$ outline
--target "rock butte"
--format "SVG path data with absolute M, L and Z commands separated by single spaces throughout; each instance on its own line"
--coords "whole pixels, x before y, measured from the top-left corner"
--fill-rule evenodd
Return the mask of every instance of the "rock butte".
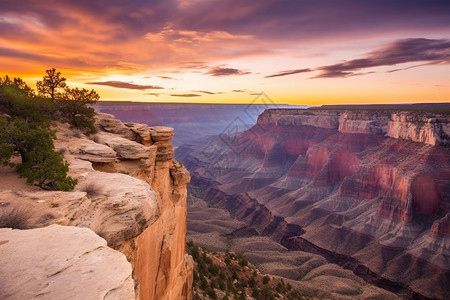
M 8 274 L 6 284 L 12 287 L 2 291 L 2 299 L 29 299 L 35 297 L 46 299 L 190 299 L 193 269 L 193 259 L 185 254 L 186 214 L 186 185 L 191 177 L 183 166 L 174 160 L 173 147 L 169 141 L 173 136 L 173 129 L 166 127 L 149 127 L 142 124 L 124 123 L 107 114 L 97 114 L 96 119 L 97 134 L 91 137 L 78 136 L 64 124 L 59 124 L 55 146 L 70 164 L 70 175 L 80 181 L 73 192 L 52 192 L 46 191 L 26 192 L 5 190 L 0 192 L 3 202 L 7 201 L 12 206 L 24 202 L 28 209 L 35 212 L 28 225 L 39 229 L 23 230 L 0 229 L 1 262 L 9 262 L 0 266 L 2 274 Z M 28 266 L 34 263 L 34 269 L 30 269 L 31 275 L 21 276 L 23 270 L 28 270 Z M 6 279 L 0 279 L 0 284 L 4 283 Z
M 422 299 L 450 299 L 450 293 L 450 159 L 450 117 L 428 113 L 410 112 L 277 109 L 269 109 L 260 115 L 255 126 L 235 136 L 222 135 L 207 146 L 184 145 L 177 148 L 177 158 L 185 164 L 191 173 L 193 185 L 204 189 L 203 197 L 219 207 L 226 208 L 230 213 L 261 235 L 267 235 L 291 250 L 304 250 L 323 255 L 329 260 L 350 269 L 368 281 L 407 297 L 418 297 Z

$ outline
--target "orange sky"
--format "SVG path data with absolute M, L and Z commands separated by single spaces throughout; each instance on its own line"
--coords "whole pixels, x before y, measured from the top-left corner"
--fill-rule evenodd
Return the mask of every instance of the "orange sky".
M 0 1 L 0 74 L 21 77 L 31 85 L 43 77 L 45 69 L 54 67 L 63 73 L 71 87 L 82 87 L 98 91 L 103 100 L 153 101 L 158 102 L 250 103 L 263 91 L 275 102 L 310 105 L 340 103 L 450 102 L 450 1 L 394 1 L 320 0 L 314 1 L 268 0 L 264 1 L 248 0 L 237 1 L 225 0 L 161 0 L 157 1 L 131 0 L 69 1 L 35 0 L 11 1 Z

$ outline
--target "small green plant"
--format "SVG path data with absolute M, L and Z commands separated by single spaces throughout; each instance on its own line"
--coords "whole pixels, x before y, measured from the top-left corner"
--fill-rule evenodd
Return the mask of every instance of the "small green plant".
M 57 203 L 51 203 L 51 208 L 55 208 L 59 207 L 59 204 Z

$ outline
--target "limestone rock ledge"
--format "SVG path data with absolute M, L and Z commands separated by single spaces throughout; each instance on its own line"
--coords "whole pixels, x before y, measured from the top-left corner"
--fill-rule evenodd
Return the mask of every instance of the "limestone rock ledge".
M 0 274 L 0 298 L 5 300 L 22 299 L 106 299 L 110 300 L 121 299 L 135 299 L 134 285 L 131 266 L 122 253 L 107 247 L 106 241 L 89 229 L 69 226 L 52 225 L 47 227 L 28 230 L 22 230 L 0 229 Z
M 130 123 L 124 124 L 109 114 L 98 114 L 96 118 L 97 135 L 87 137 L 74 131 L 64 124 L 58 124 L 57 137 L 55 147 L 70 164 L 69 175 L 78 179 L 78 184 L 73 192 L 58 192 L 40 191 L 36 192 L 8 191 L 0 192 L 2 199 L 9 199 L 7 204 L 20 203 L 33 212 L 29 227 L 36 228 L 57 224 L 88 228 L 106 240 L 108 246 L 123 253 L 131 265 L 132 271 L 133 290 L 136 299 L 154 300 L 190 299 L 193 270 L 193 263 L 189 256 L 185 257 L 186 216 L 187 212 L 186 200 L 187 196 L 186 184 L 190 181 L 189 173 L 181 164 L 173 160 L 173 147 L 169 140 L 173 137 L 173 129 L 168 127 L 150 127 L 146 125 Z M 68 284 L 60 283 L 60 288 L 75 288 L 70 285 L 78 283 L 77 277 L 67 278 Z M 49 257 L 53 257 L 53 241 L 43 239 Z M 25 286 L 37 284 L 33 280 L 25 281 Z M 0 231 L 0 240 L 7 240 L 4 236 L 5 231 Z M 104 299 L 130 299 L 120 296 Z M 13 235 L 22 233 L 18 230 L 10 230 Z M 97 299 L 93 295 L 82 299 Z M 50 280 L 43 280 L 41 284 L 48 284 Z M 84 289 L 82 284 L 75 289 L 80 290 Z M 45 264 L 36 264 L 42 268 L 46 268 Z M 98 280 L 102 281 L 103 276 L 98 275 Z M 71 241 L 64 244 L 69 248 Z M 100 268 L 93 271 L 103 272 Z M 34 232 L 35 229 L 22 232 Z M 62 297 L 68 299 L 73 297 Z

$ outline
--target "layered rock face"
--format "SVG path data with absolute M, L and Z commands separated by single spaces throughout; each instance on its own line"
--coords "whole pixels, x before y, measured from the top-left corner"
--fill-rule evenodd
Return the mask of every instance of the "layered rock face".
M 131 291 L 128 284 L 126 290 L 131 292 L 125 296 L 110 297 L 106 299 L 190 299 L 193 269 L 192 257 L 185 255 L 186 213 L 186 185 L 190 179 L 189 173 L 183 166 L 174 160 L 173 147 L 169 141 L 173 136 L 173 129 L 166 127 L 150 127 L 146 125 L 131 123 L 124 124 L 111 115 L 98 113 L 96 123 L 98 133 L 90 138 L 79 134 L 64 125 L 59 124 L 55 146 L 70 164 L 69 174 L 78 180 L 78 184 L 73 192 L 27 192 L 4 190 L 0 192 L 3 200 L 7 199 L 10 206 L 20 202 L 34 212 L 28 226 L 33 227 L 42 227 L 52 224 L 75 226 L 74 233 L 78 232 L 76 227 L 88 228 L 106 240 L 108 249 L 120 256 L 114 249 L 123 253 L 128 261 L 128 278 L 127 284 L 131 282 Z M 100 265 L 90 265 L 91 260 L 86 260 L 84 268 L 100 272 L 109 272 Z M 84 294 L 87 297 L 66 297 L 74 299 L 104 299 L 95 295 Z M 47 248 L 53 249 L 53 242 L 43 239 Z M 55 227 L 49 226 L 59 232 L 73 227 Z M 67 255 L 71 257 L 70 242 L 65 245 Z M 104 240 L 92 238 L 94 244 Z M 112 271 L 108 276 L 122 275 Z M 103 275 L 96 278 L 101 284 Z M 61 289 L 68 286 L 61 281 Z M 0 241 L 4 237 L 0 231 Z M 29 256 L 36 260 L 39 256 Z
M 233 215 L 255 229 L 260 235 L 268 235 L 290 249 L 311 251 L 353 270 L 356 274 L 371 282 L 409 298 L 449 299 L 450 295 L 450 247 L 449 224 L 450 202 L 450 117 L 413 112 L 306 110 L 272 109 L 260 114 L 257 124 L 249 130 L 234 136 L 220 136 L 206 147 L 189 146 L 179 147 L 177 156 L 191 171 L 193 185 L 202 188 L 206 199 L 228 210 Z

